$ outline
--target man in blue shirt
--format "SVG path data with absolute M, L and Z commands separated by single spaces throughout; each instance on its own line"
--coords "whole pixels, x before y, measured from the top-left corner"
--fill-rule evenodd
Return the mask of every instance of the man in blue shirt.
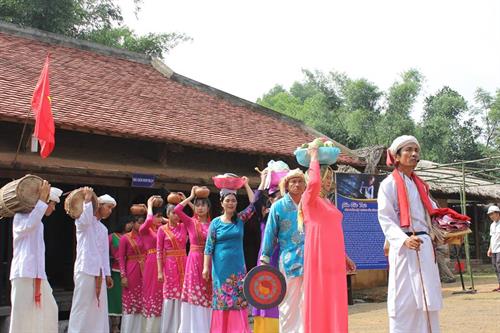
M 280 187 L 283 197 L 277 201 L 271 206 L 264 234 L 264 238 L 260 262 L 268 264 L 271 256 L 276 244 L 278 243 L 280 252 L 279 267 L 286 279 L 287 287 L 286 295 L 279 307 L 279 320 L 280 332 L 287 332 L 302 333 L 304 329 L 303 320 L 303 268 L 304 246 L 304 233 L 298 230 L 297 219 L 298 207 L 301 197 L 305 190 L 306 186 L 305 178 L 303 173 L 300 169 L 291 170 L 281 181 Z

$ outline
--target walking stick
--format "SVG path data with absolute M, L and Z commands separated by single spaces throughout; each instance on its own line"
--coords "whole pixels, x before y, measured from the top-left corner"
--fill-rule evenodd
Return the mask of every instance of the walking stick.
M 427 300 L 426 293 L 421 266 L 420 258 L 419 254 L 419 250 L 415 250 L 416 252 L 418 269 L 419 271 L 420 283 L 421 283 L 424 301 L 425 310 L 426 314 L 427 325 L 428 327 L 429 333 L 432 333 L 432 329 L 430 321 L 430 317 L 428 309 L 428 305 Z M 408 190 L 405 183 L 407 201 L 408 201 L 409 204 Z M 409 215 L 411 221 L 411 210 L 410 205 L 408 205 Z M 412 229 L 413 236 L 416 236 L 415 231 L 413 227 L 411 227 Z
M 423 280 L 423 276 L 422 272 L 421 267 L 419 252 L 418 250 L 414 250 L 416 251 L 418 268 L 419 272 L 420 280 L 422 288 L 424 300 L 424 304 L 425 308 L 427 322 L 429 333 L 432 333 L 432 329 L 430 321 L 430 317 L 428 309 L 428 303 L 427 303 L 425 287 Z M 413 229 L 413 236 L 415 236 L 415 232 Z

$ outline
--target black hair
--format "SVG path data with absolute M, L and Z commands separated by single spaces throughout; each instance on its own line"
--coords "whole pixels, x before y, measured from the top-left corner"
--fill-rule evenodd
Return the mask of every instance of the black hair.
M 170 203 L 165 206 L 165 216 L 168 218 L 169 213 L 173 213 L 176 206 L 177 205 L 171 204 Z
M 237 200 L 237 198 L 236 193 L 230 192 L 224 193 L 226 194 L 221 195 L 220 200 L 221 204 L 228 195 L 234 195 Z M 236 210 L 231 217 L 231 222 L 234 224 L 238 223 L 237 222 L 237 215 Z
M 145 218 L 146 220 L 146 215 L 132 215 L 133 222 L 135 223 L 139 222 L 140 219 L 142 219 L 142 222 L 140 223 L 144 222 Z
M 209 211 L 211 208 L 211 203 L 209 199 L 207 198 L 195 198 L 193 202 L 194 206 L 203 205 L 209 206 L 208 207 Z
M 269 198 L 262 194 L 254 204 L 255 208 L 255 212 L 254 214 L 257 218 L 260 221 L 264 219 L 264 217 L 262 214 L 262 208 L 270 208 L 270 202 Z
M 165 205 L 162 205 L 158 207 L 154 207 L 152 208 L 153 214 L 153 215 L 157 216 L 155 215 L 162 214 L 163 216 L 163 212 L 165 211 Z
M 193 203 L 195 207 L 201 205 L 201 206 L 206 205 L 207 207 L 207 218 L 210 219 L 211 217 L 211 201 L 207 198 L 195 198 L 193 202 Z M 194 214 L 194 209 L 193 212 Z

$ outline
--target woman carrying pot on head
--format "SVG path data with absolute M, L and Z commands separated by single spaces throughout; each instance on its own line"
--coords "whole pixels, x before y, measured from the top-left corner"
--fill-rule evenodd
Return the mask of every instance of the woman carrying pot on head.
M 248 207 L 241 212 L 237 213 L 237 198 L 235 190 L 221 189 L 220 199 L 224 214 L 213 219 L 209 229 L 205 249 L 203 275 L 204 279 L 208 281 L 211 273 L 213 289 L 211 332 L 216 333 L 250 332 L 248 321 L 247 303 L 243 294 L 243 280 L 246 273 L 243 246 L 244 223 L 250 219 L 255 211 L 254 203 L 260 196 L 260 191 L 254 194 L 248 183 L 248 177 L 243 177 L 244 184 L 250 203 Z
M 305 333 L 326 332 L 348 332 L 348 318 L 347 283 L 346 278 L 347 270 L 355 270 L 355 264 L 346 256 L 342 226 L 342 214 L 326 196 L 330 192 L 334 175 L 333 169 L 327 165 L 320 166 L 318 156 L 318 146 L 313 146 L 308 152 L 311 161 L 306 175 L 307 187 L 301 199 L 301 205 L 302 215 L 299 209 L 299 228 L 305 228 L 304 257 L 304 329 Z M 303 227 L 301 222 L 303 217 Z
M 168 219 L 166 224 L 159 228 L 157 235 L 157 250 L 158 280 L 163 283 L 163 306 L 161 324 L 161 332 L 177 332 L 180 324 L 181 310 L 181 294 L 185 274 L 186 258 L 186 250 L 187 232 L 185 227 L 178 216 L 174 211 L 175 206 L 169 202 L 166 208 L 166 214 Z
M 186 269 L 182 291 L 181 318 L 179 333 L 208 333 L 210 330 L 210 326 L 212 310 L 212 284 L 211 280 L 204 280 L 202 275 L 203 269 L 203 254 L 210 222 L 210 214 L 211 204 L 208 198 L 208 189 L 204 189 L 193 185 L 190 196 L 184 200 L 175 207 L 174 211 L 180 218 L 189 233 L 190 251 L 187 258 Z M 194 212 L 193 217 L 189 217 L 183 210 L 190 202 L 194 202 Z M 202 198 L 196 196 L 196 192 L 200 193 L 205 192 Z
M 132 333 L 144 331 L 145 325 L 144 317 L 142 313 L 143 309 L 143 278 L 144 266 L 146 255 L 141 238 L 139 234 L 139 230 L 146 216 L 130 216 L 130 221 L 133 222 L 132 230 L 121 237 L 119 244 L 118 257 L 120 269 L 122 292 L 122 309 L 123 313 L 121 327 L 121 333 Z
M 139 231 L 146 254 L 146 258 L 144 266 L 143 285 L 143 313 L 146 318 L 145 333 L 155 333 L 160 331 L 163 299 L 162 294 L 162 290 L 163 284 L 158 280 L 157 257 L 157 231 L 162 225 L 164 219 L 162 215 L 164 209 L 163 200 L 158 196 L 151 196 L 147 202 L 147 217 L 144 224 L 141 225 Z
M 119 256 L 119 243 L 123 235 L 131 230 L 133 223 L 131 220 L 130 216 L 123 216 L 119 221 L 118 226 L 115 231 L 108 235 L 110 257 L 111 263 L 111 276 L 113 280 L 113 287 L 107 290 L 108 298 L 108 314 L 110 318 L 111 326 L 111 333 L 120 332 L 120 322 L 122 314 L 122 289 L 120 273 Z

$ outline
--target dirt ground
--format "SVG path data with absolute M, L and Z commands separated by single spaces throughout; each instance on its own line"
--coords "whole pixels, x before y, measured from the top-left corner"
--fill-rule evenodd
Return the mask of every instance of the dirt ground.
M 475 287 L 477 294 L 452 294 L 453 292 L 462 290 L 461 284 L 459 280 L 455 283 L 447 284 L 443 284 L 444 309 L 440 313 L 440 324 L 442 333 L 459 333 L 463 332 L 472 333 L 500 333 L 500 292 L 491 292 L 491 290 L 497 287 L 496 277 L 491 274 L 474 276 Z M 349 307 L 349 333 L 377 333 L 388 332 L 388 320 L 386 306 L 386 302 L 380 303 L 361 303 L 355 304 Z M 375 288 L 364 294 L 361 292 L 355 294 L 353 298 L 376 299 L 384 298 L 387 288 Z M 470 287 L 470 280 L 465 279 L 465 287 Z

